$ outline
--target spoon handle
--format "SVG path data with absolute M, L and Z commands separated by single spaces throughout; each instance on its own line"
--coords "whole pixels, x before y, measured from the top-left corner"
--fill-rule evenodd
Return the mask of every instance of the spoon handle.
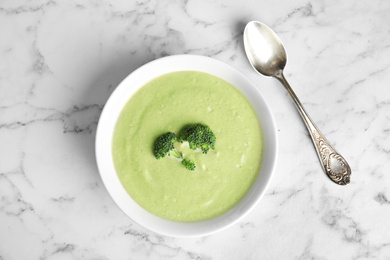
M 351 170 L 350 167 L 346 161 L 332 146 L 326 139 L 316 126 L 310 117 L 294 92 L 285 78 L 282 72 L 275 76 L 285 87 L 294 101 L 295 104 L 304 122 L 311 137 L 316 150 L 323 169 L 324 171 L 332 181 L 340 185 L 347 185 L 350 181 Z

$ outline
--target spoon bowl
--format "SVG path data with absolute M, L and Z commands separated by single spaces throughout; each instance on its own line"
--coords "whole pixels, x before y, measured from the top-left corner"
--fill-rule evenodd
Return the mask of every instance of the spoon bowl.
M 252 21 L 247 24 L 244 33 L 244 46 L 246 54 L 253 68 L 258 72 L 266 76 L 272 76 L 276 78 L 283 84 L 293 100 L 306 126 L 315 147 L 321 164 L 324 171 L 332 181 L 340 185 L 347 185 L 350 181 L 351 171 L 350 167 L 344 158 L 336 151 L 319 130 L 312 120 L 287 81 L 283 74 L 283 70 L 287 62 L 287 57 L 285 49 L 280 39 L 273 30 L 264 24 L 256 21 Z
M 281 41 L 277 35 L 267 26 L 259 22 L 252 21 L 248 23 L 245 29 L 244 34 L 244 45 L 247 56 L 251 64 L 255 70 L 266 76 L 274 76 L 281 72 L 286 65 L 287 61 L 287 57 L 285 49 Z

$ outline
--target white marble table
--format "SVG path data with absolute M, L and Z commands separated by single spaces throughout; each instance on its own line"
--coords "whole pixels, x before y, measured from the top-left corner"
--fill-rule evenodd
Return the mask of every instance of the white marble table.
M 256 1 L 252 0 L 206 1 L 144 1 L 54 0 L 24 1 L 2 0 L 0 4 L 0 259 L 307 259 L 390 259 L 390 2 L 382 0 L 349 1 Z M 94 137 L 99 116 L 108 97 L 122 79 L 139 66 L 159 57 L 184 53 L 204 55 L 221 60 L 240 70 L 258 85 L 259 89 L 270 105 L 278 126 L 279 156 L 274 177 L 266 194 L 254 211 L 237 224 L 219 233 L 207 237 L 181 239 L 162 236 L 149 231 L 135 223 L 123 214 L 109 197 L 98 174 L 94 156 Z M 249 65 L 243 51 L 242 30 L 249 20 L 259 20 L 269 25 L 278 33 L 286 46 L 288 57 L 286 76 L 319 128 L 349 162 L 353 171 L 351 184 L 344 187 L 333 184 L 323 173 L 305 128 L 284 88 L 276 80 L 257 75 Z

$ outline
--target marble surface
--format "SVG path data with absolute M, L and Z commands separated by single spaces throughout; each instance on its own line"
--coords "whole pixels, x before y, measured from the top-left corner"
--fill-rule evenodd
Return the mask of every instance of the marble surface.
M 390 32 L 390 2 L 378 0 L 317 1 L 299 0 L 295 1 L 217 0 L 158 1 L 40 0 L 1 0 L 0 5 L 0 259 L 307 259 L 390 259 L 390 253 Z M 158 57 L 184 53 L 204 55 L 223 61 L 240 70 L 254 82 L 270 105 L 278 127 L 279 155 L 274 177 L 266 194 L 256 208 L 240 222 L 221 232 L 207 237 L 179 239 L 156 234 L 136 224 L 122 213 L 108 195 L 98 174 L 94 154 L 94 139 L 99 116 L 108 97 L 122 79 L 136 68 Z M 279 34 L 287 49 L 288 57 L 286 76 L 317 125 L 352 166 L 352 183 L 344 187 L 333 184 L 323 173 L 306 130 L 285 90 L 276 80 L 257 75 L 249 65 L 243 51 L 242 34 L 245 24 L 252 20 L 259 20 L 269 25 Z

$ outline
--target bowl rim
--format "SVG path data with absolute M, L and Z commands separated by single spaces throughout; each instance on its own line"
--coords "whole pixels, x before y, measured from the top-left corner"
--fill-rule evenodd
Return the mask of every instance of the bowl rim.
M 154 232 L 164 235 L 175 237 L 193 237 L 209 235 L 230 227 L 248 214 L 258 203 L 263 196 L 269 185 L 276 165 L 278 150 L 278 141 L 275 121 L 269 106 L 255 85 L 243 74 L 233 67 L 221 61 L 205 56 L 185 54 L 162 57 L 147 63 L 132 72 L 117 86 L 108 99 L 101 113 L 97 127 L 95 142 L 95 153 L 97 165 L 102 181 L 110 196 L 119 208 L 132 220 L 142 226 Z M 139 206 L 126 192 L 120 182 L 113 167 L 111 147 L 112 135 L 117 119 L 127 101 L 144 85 L 151 80 L 161 75 L 176 71 L 198 71 L 205 72 L 223 79 L 238 89 L 247 99 L 255 110 L 261 126 L 263 138 L 263 157 L 258 176 L 248 192 L 242 200 L 231 209 L 220 215 L 208 220 L 196 222 L 176 222 L 160 218 L 148 212 Z M 131 89 L 127 86 L 132 83 L 137 87 Z

